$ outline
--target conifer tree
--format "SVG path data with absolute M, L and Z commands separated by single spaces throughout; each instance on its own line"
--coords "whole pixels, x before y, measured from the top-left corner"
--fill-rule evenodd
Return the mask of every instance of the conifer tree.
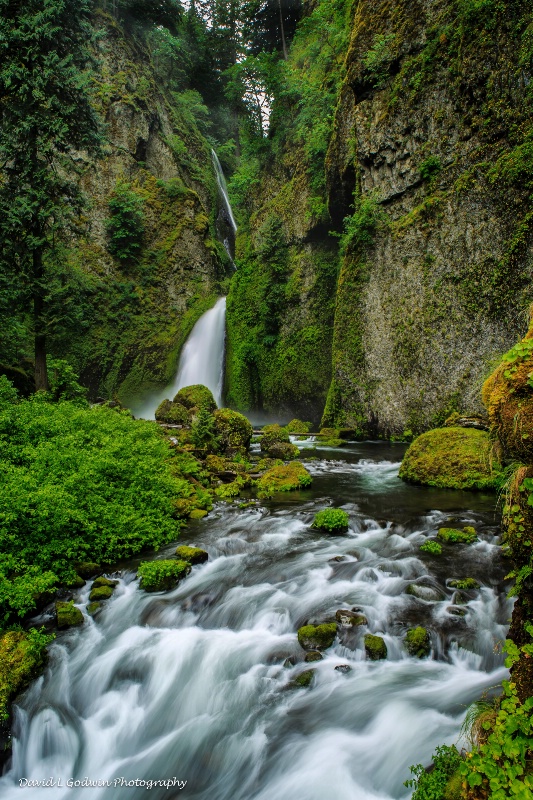
M 68 223 L 80 211 L 82 200 L 75 176 L 76 150 L 97 154 L 99 143 L 98 123 L 89 100 L 86 67 L 88 62 L 87 43 L 91 35 L 89 20 L 92 2 L 86 0 L 0 0 L 0 265 L 3 281 L 32 314 L 35 349 L 35 381 L 37 390 L 48 388 L 46 364 L 47 337 L 46 308 L 50 288 L 47 283 L 49 265 L 57 261 L 58 245 Z

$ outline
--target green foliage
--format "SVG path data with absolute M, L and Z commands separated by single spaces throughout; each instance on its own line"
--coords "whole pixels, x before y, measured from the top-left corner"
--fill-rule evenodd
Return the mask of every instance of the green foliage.
M 395 40 L 395 34 L 375 34 L 374 41 L 372 47 L 367 51 L 363 58 L 363 64 L 373 87 L 378 88 L 382 87 L 389 77 L 389 69 L 394 56 L 393 44 Z
M 239 495 L 244 484 L 244 481 L 239 475 L 235 480 L 227 484 L 223 484 L 215 489 L 215 494 L 223 500 L 231 500 Z
M 111 215 L 107 222 L 108 246 L 109 252 L 118 259 L 125 262 L 130 261 L 139 255 L 143 244 L 144 234 L 144 226 L 143 199 L 135 192 L 131 188 L 130 184 L 119 182 L 109 202 L 109 210 Z
M 405 781 L 404 785 L 409 788 L 415 788 L 411 800 L 447 800 L 446 789 L 450 779 L 458 770 L 462 764 L 462 759 L 455 746 L 442 745 L 436 749 L 433 759 L 434 768 L 428 773 L 422 764 L 410 767 L 410 771 L 415 777 Z
M 469 578 L 451 580 L 449 584 L 451 588 L 468 591 L 480 589 L 480 584 L 473 578 L 467 577 Z
M 94 560 L 110 563 L 148 548 L 156 548 L 178 536 L 179 524 L 175 519 L 180 498 L 196 507 L 202 506 L 201 487 L 193 487 L 180 472 L 181 455 L 173 453 L 154 423 L 133 420 L 129 414 L 101 406 L 89 408 L 70 402 L 48 403 L 38 396 L 13 404 L 4 400 L 0 407 L 0 619 L 7 620 L 17 615 L 22 616 L 35 607 L 38 597 L 54 590 L 60 582 L 68 582 L 75 577 L 74 562 Z
M 349 517 L 347 513 L 341 509 L 328 508 L 321 511 L 315 515 L 312 527 L 328 531 L 329 532 L 340 530 L 344 530 L 348 527 Z
M 426 181 L 431 181 L 440 171 L 442 167 L 440 159 L 436 156 L 430 156 L 420 165 L 419 172 L 422 179 Z
M 210 410 L 209 405 L 202 405 L 195 422 L 192 427 L 191 433 L 191 437 L 194 443 L 197 448 L 204 448 L 211 451 L 218 449 L 218 440 L 215 431 L 215 420 Z
M 32 628 L 27 631 L 15 630 L 6 631 L 0 635 L 0 720 L 7 720 L 9 716 L 8 702 L 17 694 L 24 689 L 37 674 L 44 663 L 47 645 L 54 639 L 54 635 L 47 635 L 43 629 L 39 630 Z
M 427 657 L 430 653 L 430 640 L 427 630 L 421 626 L 407 630 L 405 641 L 406 648 L 410 655 L 420 658 Z
M 357 207 L 352 216 L 344 218 L 344 230 L 341 240 L 341 254 L 349 250 L 357 252 L 360 254 L 373 245 L 374 239 L 374 234 L 379 224 L 386 221 L 386 216 L 380 208 L 375 195 L 366 195 L 359 202 Z
M 154 561 L 141 562 L 138 569 L 138 576 L 140 579 L 140 588 L 148 592 L 159 591 L 167 591 L 173 588 L 179 580 L 185 577 L 191 571 L 191 566 L 188 562 L 179 560 L 158 560 Z
M 300 462 L 294 461 L 287 465 L 275 466 L 267 470 L 259 479 L 257 483 L 258 491 L 260 497 L 270 497 L 277 492 L 285 492 L 303 488 L 310 485 L 312 481 L 311 475 Z
M 49 395 L 53 401 L 74 401 L 81 402 L 82 404 L 86 402 L 87 390 L 79 384 L 77 376 L 72 366 L 66 360 L 48 358 L 47 362 L 49 378 Z
M 423 543 L 420 547 L 420 551 L 429 553 L 433 555 L 440 555 L 442 552 L 442 548 L 441 544 L 435 541 L 430 540 Z
M 440 528 L 438 531 L 438 537 L 444 541 L 452 543 L 459 543 L 470 544 L 477 541 L 477 535 L 474 528 L 468 526 L 461 530 L 450 528 Z

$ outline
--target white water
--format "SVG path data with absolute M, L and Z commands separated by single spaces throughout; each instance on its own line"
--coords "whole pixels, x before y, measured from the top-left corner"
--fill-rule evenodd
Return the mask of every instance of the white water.
M 215 151 L 211 149 L 213 163 L 217 180 L 220 196 L 223 202 L 224 208 L 228 222 L 233 230 L 233 234 L 236 234 L 237 226 L 231 207 L 227 186 L 221 164 Z
M 210 389 L 218 406 L 222 403 L 225 340 L 225 323 L 226 297 L 221 297 L 212 308 L 202 315 L 193 328 L 181 352 L 177 374 L 173 382 L 163 389 L 151 395 L 141 403 L 131 407 L 135 416 L 146 419 L 154 419 L 156 409 L 163 399 L 172 399 L 182 387 L 201 383 Z
M 133 572 L 123 572 L 119 588 L 97 620 L 87 618 L 83 627 L 58 636 L 46 675 L 34 683 L 16 710 L 12 769 L 0 782 L 1 800 L 21 798 L 20 779 L 131 780 L 180 779 L 188 782 L 184 790 L 134 787 L 31 789 L 31 800 L 68 797 L 74 800 L 131 800 L 185 797 L 194 800 L 403 800 L 411 795 L 403 786 L 410 764 L 429 761 L 436 744 L 456 742 L 467 705 L 506 676 L 496 645 L 504 639 L 511 606 L 491 575 L 497 552 L 494 527 L 479 512 L 463 512 L 462 521 L 477 525 L 482 541 L 459 550 L 452 564 L 421 556 L 418 545 L 447 519 L 446 511 L 423 511 L 429 502 L 450 502 L 450 495 L 406 487 L 393 475 L 399 464 L 369 457 L 368 447 L 353 464 L 313 462 L 314 487 L 282 505 L 239 510 L 237 506 L 223 506 L 190 530 L 186 541 L 206 547 L 211 557 L 172 592 L 152 596 L 139 591 Z M 305 621 L 321 621 L 340 608 L 360 607 L 369 621 L 363 629 L 343 630 L 323 661 L 305 665 L 295 632 Z M 314 513 L 328 503 L 331 496 L 350 514 L 348 534 L 323 536 L 310 528 Z M 465 606 L 466 617 L 456 618 L 447 611 L 453 595 L 445 578 L 474 575 L 484 586 Z M 406 627 L 423 623 L 431 632 L 432 658 L 421 660 L 409 657 L 401 643 Z M 363 634 L 368 631 L 385 636 L 388 660 L 374 663 L 364 659 Z M 437 587 L 442 599 L 431 602 L 404 594 L 410 582 Z M 311 689 L 291 689 L 288 684 L 299 672 L 310 667 L 316 670 Z M 371 490 L 374 514 L 358 510 Z M 85 612 L 89 586 L 81 592 L 76 604 Z M 334 669 L 343 664 L 352 668 L 346 675 Z M 283 666 L 287 656 L 294 656 L 295 666 Z M 394 508 L 408 508 L 398 516 Z

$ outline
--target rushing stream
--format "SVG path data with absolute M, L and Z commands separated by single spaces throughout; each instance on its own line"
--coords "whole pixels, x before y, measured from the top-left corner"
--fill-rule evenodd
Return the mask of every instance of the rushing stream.
M 16 707 L 12 764 L 0 784 L 2 800 L 21 798 L 20 779 L 110 781 L 110 788 L 31 788 L 31 798 L 171 798 L 182 796 L 195 800 L 397 800 L 411 796 L 403 785 L 410 763 L 428 762 L 436 744 L 457 742 L 466 707 L 505 677 L 501 647 L 512 608 L 503 585 L 504 568 L 499 559 L 494 496 L 415 488 L 396 478 L 403 446 L 363 442 L 338 450 L 320 450 L 320 460 L 309 462 L 314 478 L 312 488 L 241 510 L 236 504 L 219 506 L 204 520 L 190 524 L 180 540 L 209 550 L 209 562 L 198 567 L 172 592 L 155 595 L 140 592 L 133 568 L 122 571 L 119 588 L 95 621 L 87 617 L 84 627 L 60 634 L 51 648 L 46 674 L 34 682 Z M 339 628 L 339 637 L 320 662 L 305 664 L 295 633 L 302 623 L 330 619 L 338 608 L 361 608 L 369 625 L 356 631 Z M 419 545 L 445 521 L 475 526 L 481 540 L 473 545 L 445 545 L 441 557 L 420 553 Z M 310 528 L 314 513 L 331 502 L 351 515 L 348 534 L 326 536 Z M 432 657 L 422 660 L 407 656 L 402 640 L 406 628 L 422 623 L 431 631 Z M 367 631 L 384 635 L 389 652 L 386 662 L 366 661 L 362 638 Z M 459 599 L 447 583 L 448 579 L 472 576 L 483 588 Z M 120 780 L 187 780 L 186 787 L 125 787 Z M 309 666 L 316 671 L 310 688 L 290 688 L 291 680 Z M 424 599 L 404 593 L 413 582 L 421 588 Z M 76 599 L 85 611 L 89 586 Z M 170 546 L 157 557 L 173 553 Z

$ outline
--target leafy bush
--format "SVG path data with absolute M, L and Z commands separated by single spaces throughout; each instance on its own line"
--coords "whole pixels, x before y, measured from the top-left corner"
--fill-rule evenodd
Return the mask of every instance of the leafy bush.
M 196 447 L 201 448 L 206 448 L 212 451 L 218 449 L 218 441 L 215 434 L 215 420 L 209 409 L 209 405 L 203 405 L 193 426 L 191 432 L 191 437 Z
M 426 768 L 421 764 L 411 766 L 410 770 L 415 777 L 404 782 L 404 786 L 415 789 L 411 800 L 446 800 L 449 796 L 446 792 L 448 784 L 458 770 L 462 762 L 461 757 L 455 746 L 437 746 L 433 761 L 434 769 L 430 772 L 426 772 Z
M 141 562 L 138 569 L 138 576 L 140 579 L 140 587 L 148 592 L 157 591 L 163 591 L 172 589 L 179 580 L 187 575 L 191 571 L 191 566 L 188 562 L 179 560 L 158 560 L 154 561 Z
M 109 209 L 111 216 L 107 221 L 108 249 L 111 254 L 122 261 L 127 261 L 138 255 L 142 246 L 144 234 L 143 199 L 131 189 L 129 184 L 119 183 L 113 195 L 109 201 Z
M 39 596 L 52 592 L 62 582 L 67 583 L 75 578 L 74 562 L 95 561 L 108 564 L 148 548 L 156 548 L 178 536 L 180 524 L 176 519 L 179 499 L 187 499 L 195 508 L 205 503 L 196 496 L 202 487 L 193 487 L 180 471 L 181 459 L 190 457 L 173 453 L 156 424 L 131 418 L 130 414 L 101 406 L 89 408 L 70 402 L 50 403 L 37 396 L 15 403 L 0 399 L 0 621 L 23 615 L 36 606 Z
M 440 555 L 442 552 L 442 547 L 440 543 L 433 541 L 427 541 L 420 546 L 420 550 L 434 555 Z
M 372 47 L 367 51 L 363 58 L 363 62 L 365 69 L 369 76 L 374 88 L 380 88 L 386 81 L 389 75 L 389 68 L 393 59 L 392 44 L 395 38 L 395 34 L 375 34 L 374 41 Z
M 317 513 L 314 518 L 313 525 L 314 528 L 330 531 L 346 529 L 348 527 L 349 517 L 345 511 L 338 509 L 328 508 Z

